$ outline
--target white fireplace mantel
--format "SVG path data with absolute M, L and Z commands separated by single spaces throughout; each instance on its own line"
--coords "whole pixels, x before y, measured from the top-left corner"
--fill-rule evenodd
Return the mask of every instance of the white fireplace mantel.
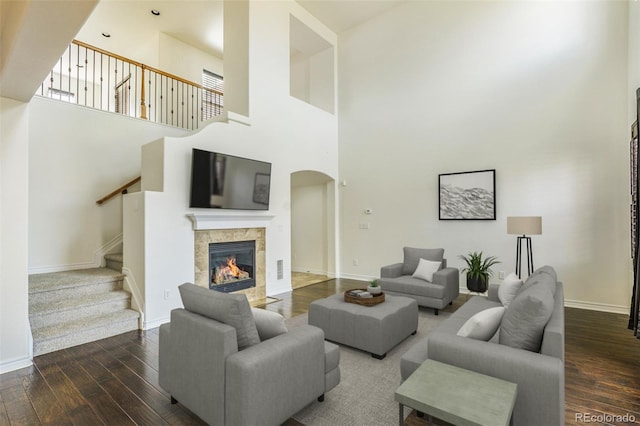
M 228 228 L 246 227 L 250 224 L 256 227 L 266 227 L 275 216 L 271 215 L 255 214 L 248 213 L 238 214 L 203 213 L 191 213 L 187 215 L 193 224 L 193 230 L 230 229 Z

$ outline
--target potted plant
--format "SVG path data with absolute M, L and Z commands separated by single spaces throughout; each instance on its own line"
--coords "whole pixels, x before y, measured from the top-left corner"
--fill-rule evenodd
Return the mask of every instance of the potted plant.
M 481 293 L 483 293 L 487 290 L 489 278 L 493 275 L 493 271 L 491 270 L 491 266 L 500 263 L 495 256 L 490 256 L 483 259 L 483 252 L 472 252 L 466 256 L 462 255 L 458 256 L 467 263 L 467 267 L 462 269 L 462 272 L 466 272 L 467 284 L 467 288 L 471 291 Z
M 382 291 L 381 287 L 380 287 L 377 279 L 375 279 L 371 281 L 367 288 L 367 290 L 370 294 L 375 295 L 380 294 Z

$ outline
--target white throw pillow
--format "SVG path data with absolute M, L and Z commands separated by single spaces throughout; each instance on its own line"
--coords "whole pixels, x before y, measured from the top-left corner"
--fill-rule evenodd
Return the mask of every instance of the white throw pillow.
M 506 277 L 500 285 L 498 291 L 498 298 L 505 308 L 511 303 L 516 296 L 518 292 L 523 284 L 523 282 L 515 273 L 511 273 Z
M 439 270 L 441 262 L 437 262 L 426 260 L 421 258 L 419 261 L 418 266 L 412 276 L 416 278 L 422 279 L 427 281 L 432 282 L 433 278 L 433 274 Z
M 288 331 L 284 322 L 284 317 L 276 312 L 268 311 L 264 309 L 254 308 L 252 306 L 251 311 L 253 315 L 258 333 L 261 341 L 264 341 L 284 333 Z
M 458 336 L 471 338 L 478 340 L 489 341 L 495 334 L 500 326 L 505 311 L 505 307 L 501 306 L 484 310 L 477 313 L 467 320 L 457 333 Z

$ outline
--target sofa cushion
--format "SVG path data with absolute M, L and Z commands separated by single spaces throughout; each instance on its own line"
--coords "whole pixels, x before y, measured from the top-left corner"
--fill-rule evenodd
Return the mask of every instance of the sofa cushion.
M 241 350 L 250 346 L 260 343 L 260 339 L 248 300 L 244 294 L 240 294 L 224 293 L 202 287 L 189 283 L 185 283 L 179 286 L 180 295 L 184 306 L 186 310 L 193 312 L 226 324 L 235 328 L 238 341 L 238 349 Z
M 489 341 L 496 333 L 501 323 L 505 310 L 504 306 L 487 309 L 479 312 L 474 315 L 463 324 L 463 326 L 458 330 L 457 335 L 462 337 L 466 337 L 478 340 Z
M 506 277 L 500 285 L 498 291 L 498 297 L 503 306 L 506 307 L 511 303 L 518 293 L 519 289 L 523 285 L 523 281 L 513 272 Z
M 426 297 L 441 299 L 445 298 L 445 286 L 433 283 L 407 275 L 404 275 L 400 277 L 391 279 L 380 279 L 379 282 L 383 291 L 387 291 Z
M 284 322 L 284 317 L 278 313 L 265 310 L 266 309 L 251 308 L 258 334 L 262 342 L 276 336 L 287 332 L 288 331 Z
M 421 259 L 437 262 L 443 262 L 444 250 L 443 248 L 431 249 L 424 249 L 408 247 L 404 247 L 404 256 L 402 272 L 403 275 L 412 275 L 418 266 L 420 258 Z
M 515 348 L 523 349 L 535 352 L 539 352 L 541 346 L 544 329 L 551 316 L 554 306 L 554 298 L 549 288 L 543 285 L 533 285 L 521 292 L 516 297 L 509 305 L 505 312 L 500 328 L 499 343 L 508 346 Z
M 429 282 L 433 282 L 433 274 L 438 271 L 442 263 L 443 262 L 436 262 L 427 260 L 421 258 L 417 267 L 415 271 L 412 276 L 415 278 L 422 279 Z

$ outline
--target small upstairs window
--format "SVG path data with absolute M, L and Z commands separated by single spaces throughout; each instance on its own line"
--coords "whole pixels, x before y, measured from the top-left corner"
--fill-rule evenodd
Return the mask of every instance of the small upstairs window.
M 202 95 L 202 120 L 204 121 L 221 114 L 224 106 L 223 101 L 224 88 L 223 77 L 207 70 L 203 68 L 202 83 L 203 88 Z

